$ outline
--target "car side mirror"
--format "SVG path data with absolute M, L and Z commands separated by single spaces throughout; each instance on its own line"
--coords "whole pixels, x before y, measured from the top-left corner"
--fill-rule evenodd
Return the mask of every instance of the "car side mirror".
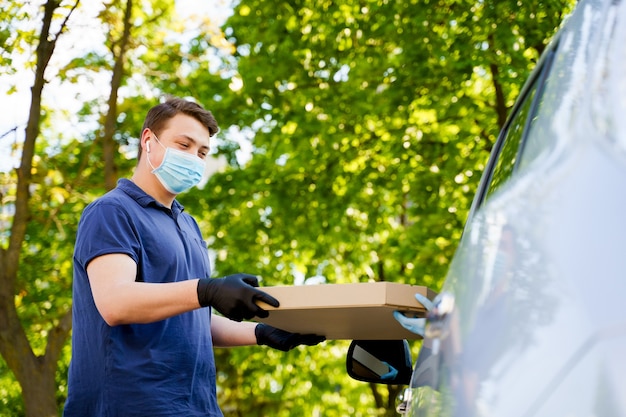
M 409 346 L 407 340 L 354 340 L 350 345 L 347 355 L 346 366 L 348 375 L 356 380 L 368 382 L 392 385 L 407 385 L 410 383 L 412 371 L 412 361 Z

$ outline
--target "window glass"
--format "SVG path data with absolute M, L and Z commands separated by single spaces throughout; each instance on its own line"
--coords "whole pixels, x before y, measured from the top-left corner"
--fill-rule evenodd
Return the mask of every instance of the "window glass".
M 554 112 L 554 104 L 559 102 L 553 92 L 549 94 L 550 74 L 555 51 L 551 50 L 547 55 L 541 66 L 541 74 L 534 81 L 507 127 L 504 135 L 503 142 L 498 151 L 499 152 L 485 197 L 486 199 L 510 179 L 514 171 L 519 172 L 520 168 L 529 166 L 543 152 L 550 149 L 553 136 L 550 132 L 549 123 Z
M 562 78 L 562 72 L 557 71 L 558 63 L 556 59 L 546 61 L 547 70 L 551 73 L 546 76 L 539 89 L 536 105 L 532 105 L 537 109 L 533 111 L 532 120 L 532 130 L 524 140 L 522 151 L 522 156 L 518 156 L 516 171 L 521 172 L 527 169 L 532 169 L 533 163 L 544 155 L 553 151 L 558 141 L 558 137 L 557 133 L 554 129 L 554 123 L 556 116 L 563 103 L 563 98 L 566 94 L 566 90 L 569 85 L 568 80 Z
M 501 147 L 499 153 L 486 196 L 487 200 L 491 194 L 498 189 L 510 178 L 513 173 L 521 143 L 524 136 L 528 134 L 526 124 L 532 104 L 537 88 L 537 84 L 535 84 L 526 96 L 522 105 L 509 124 Z

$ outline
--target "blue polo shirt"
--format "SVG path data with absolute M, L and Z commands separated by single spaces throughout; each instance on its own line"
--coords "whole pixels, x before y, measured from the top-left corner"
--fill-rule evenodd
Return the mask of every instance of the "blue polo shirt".
M 86 270 L 90 260 L 106 254 L 126 254 L 137 263 L 137 282 L 163 283 L 209 277 L 210 271 L 207 249 L 195 220 L 183 211 L 183 207 L 175 200 L 170 210 L 145 193 L 131 181 L 122 178 L 114 189 L 88 206 L 80 219 L 74 254 L 72 355 L 69 371 L 68 396 L 64 412 L 65 417 L 104 416 L 108 417 L 223 416 L 216 401 L 216 378 L 210 326 L 210 309 L 199 309 L 154 323 L 108 326 L 96 309 Z

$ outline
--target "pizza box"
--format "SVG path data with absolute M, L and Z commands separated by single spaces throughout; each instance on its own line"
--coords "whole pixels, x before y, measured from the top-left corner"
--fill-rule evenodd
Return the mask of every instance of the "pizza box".
M 419 339 L 420 337 L 401 326 L 393 317 L 393 312 L 397 310 L 404 312 L 408 317 L 424 317 L 427 310 L 413 297 L 417 292 L 431 299 L 437 294 L 426 287 L 406 284 L 386 282 L 369 282 L 346 284 L 328 284 L 293 286 L 273 286 L 259 288 L 279 300 L 280 306 L 276 308 L 260 302 L 260 306 L 270 312 L 267 318 L 255 318 L 255 320 L 287 331 L 304 334 L 324 335 L 327 340 L 386 340 Z

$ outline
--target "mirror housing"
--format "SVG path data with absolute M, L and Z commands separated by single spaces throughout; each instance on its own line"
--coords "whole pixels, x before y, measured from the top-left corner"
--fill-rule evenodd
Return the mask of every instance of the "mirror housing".
M 412 371 L 412 361 L 409 346 L 407 340 L 356 340 L 351 342 L 347 355 L 346 366 L 347 372 L 349 376 L 356 380 L 367 382 L 391 385 L 407 385 L 410 383 Z

